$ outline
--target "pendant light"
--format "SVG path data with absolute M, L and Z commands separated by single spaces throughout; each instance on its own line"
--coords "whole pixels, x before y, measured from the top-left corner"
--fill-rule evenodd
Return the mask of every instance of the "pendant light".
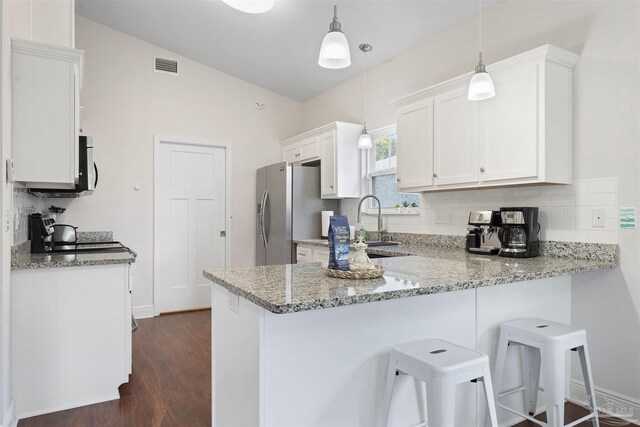
M 468 99 L 474 101 L 486 100 L 495 96 L 495 88 L 491 76 L 487 73 L 482 57 L 482 0 L 479 0 L 479 62 L 475 69 L 475 72 L 470 81 L 468 92 Z
M 344 34 L 341 30 L 341 25 L 337 17 L 337 6 L 334 0 L 334 16 L 332 21 L 329 26 L 329 31 L 325 36 L 322 42 L 319 55 L 318 63 L 321 67 L 331 69 L 340 69 L 345 68 L 351 65 L 350 52 L 348 42 Z
M 370 135 L 368 134 L 366 126 L 366 53 L 372 50 L 372 46 L 368 44 L 360 44 L 359 49 L 364 53 L 363 80 L 363 126 L 361 134 L 358 140 L 358 148 L 363 150 L 372 148 L 372 140 Z
M 223 0 L 223 2 L 235 9 L 247 13 L 255 14 L 267 12 L 273 8 L 276 0 Z

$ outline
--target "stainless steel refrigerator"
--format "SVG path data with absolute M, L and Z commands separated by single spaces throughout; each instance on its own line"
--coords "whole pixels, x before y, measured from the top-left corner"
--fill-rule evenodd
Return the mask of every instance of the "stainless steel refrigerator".
M 320 166 L 293 166 L 285 162 L 261 168 L 257 170 L 257 204 L 256 265 L 270 265 L 295 263 L 295 245 L 291 242 L 295 239 L 312 239 L 321 238 L 321 210 L 331 210 L 337 213 L 337 201 L 320 199 Z

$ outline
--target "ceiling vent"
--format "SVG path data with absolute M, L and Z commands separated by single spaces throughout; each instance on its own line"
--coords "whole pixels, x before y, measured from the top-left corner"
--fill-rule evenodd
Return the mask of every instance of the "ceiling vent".
M 158 57 L 155 57 L 155 71 L 158 72 L 168 73 L 178 75 L 178 62 L 175 60 Z

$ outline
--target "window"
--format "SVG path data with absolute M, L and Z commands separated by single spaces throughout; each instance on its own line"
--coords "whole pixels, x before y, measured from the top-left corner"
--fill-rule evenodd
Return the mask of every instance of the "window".
M 420 195 L 413 193 L 406 193 L 398 192 L 396 184 L 397 150 L 397 136 L 395 124 L 394 125 L 371 132 L 373 144 L 373 148 L 369 151 L 367 181 L 369 192 L 374 195 L 380 200 L 382 207 L 388 213 L 395 212 L 396 206 L 418 206 L 420 201 Z M 369 209 L 377 209 L 377 203 L 372 199 L 369 205 Z

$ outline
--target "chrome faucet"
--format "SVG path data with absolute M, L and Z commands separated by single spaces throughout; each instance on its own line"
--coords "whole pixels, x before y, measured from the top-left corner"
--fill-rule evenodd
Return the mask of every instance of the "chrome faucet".
M 381 208 L 381 204 L 378 198 L 372 194 L 367 194 L 369 195 L 362 196 L 359 201 L 357 215 L 357 223 L 360 223 L 361 210 L 361 206 L 365 199 L 371 198 L 375 199 L 378 203 L 378 239 L 382 241 L 382 223 Z

